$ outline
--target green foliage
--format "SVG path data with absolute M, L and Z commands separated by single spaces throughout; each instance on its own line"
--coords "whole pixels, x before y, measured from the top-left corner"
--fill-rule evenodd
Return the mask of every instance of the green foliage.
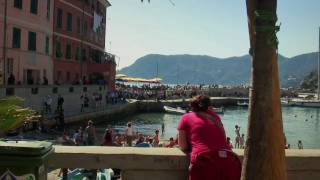
M 318 88 L 317 87 L 318 75 L 316 69 L 315 71 L 312 71 L 309 75 L 308 74 L 305 78 L 301 86 L 302 88 L 306 89 L 310 89 L 314 90 Z
M 22 126 L 24 122 L 38 121 L 39 117 L 34 110 L 27 108 L 22 108 L 21 105 L 22 104 L 24 100 L 22 98 L 18 97 L 7 97 L 9 98 L 1 99 L 0 102 L 0 131 L 6 131 L 14 129 Z

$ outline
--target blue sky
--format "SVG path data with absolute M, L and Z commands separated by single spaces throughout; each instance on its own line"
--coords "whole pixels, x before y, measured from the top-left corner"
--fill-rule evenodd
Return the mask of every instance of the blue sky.
M 138 58 L 151 53 L 164 54 L 168 55 L 177 54 L 187 54 L 208 55 L 218 57 L 240 56 L 248 53 L 249 43 L 245 0 L 171 0 L 177 5 L 173 6 L 168 0 L 151 0 L 151 3 L 143 3 L 139 0 L 110 0 L 112 6 L 108 8 L 107 17 L 106 50 L 120 57 L 119 69 L 132 64 Z M 285 56 L 290 57 L 304 53 L 313 52 L 317 51 L 318 47 L 318 28 L 320 25 L 320 0 L 278 0 L 278 17 L 281 24 L 281 30 L 278 34 L 279 42 L 279 52 Z

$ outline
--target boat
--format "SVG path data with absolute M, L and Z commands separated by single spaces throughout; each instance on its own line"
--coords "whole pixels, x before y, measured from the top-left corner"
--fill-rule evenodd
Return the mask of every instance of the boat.
M 180 107 L 175 108 L 173 107 L 168 106 L 164 106 L 164 110 L 168 113 L 175 114 L 179 114 L 181 115 L 186 113 L 188 111 Z M 213 106 L 212 110 L 218 114 L 223 114 L 224 112 L 224 108 L 222 107 L 218 108 L 214 108 Z
M 298 98 L 289 100 L 288 103 L 288 104 L 292 106 L 307 107 L 313 107 L 317 108 L 320 107 L 320 26 L 319 28 L 319 43 L 318 60 L 318 82 L 317 95 L 313 95 L 315 96 L 311 98 L 310 97 L 302 98 Z
M 312 107 L 316 108 L 320 107 L 320 101 L 316 99 L 300 99 L 296 98 L 298 99 L 292 99 L 288 101 L 288 105 L 292 106 L 305 107 Z
M 287 99 L 281 99 L 281 106 L 291 106 L 290 102 L 289 104 L 289 99 L 285 98 Z
M 249 106 L 249 103 L 245 101 L 242 102 L 238 101 L 237 104 L 238 106 L 247 107 Z
M 215 113 L 219 114 L 223 114 L 225 110 L 224 107 L 216 108 L 213 107 L 212 109 Z
M 168 113 L 175 114 L 185 114 L 187 111 L 186 110 L 179 107 L 178 108 L 174 108 L 169 106 L 164 106 L 164 110 Z

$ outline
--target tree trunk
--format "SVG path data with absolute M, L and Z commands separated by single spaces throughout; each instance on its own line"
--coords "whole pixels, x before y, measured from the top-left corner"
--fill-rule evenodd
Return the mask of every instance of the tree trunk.
M 280 92 L 277 61 L 277 44 L 275 40 L 275 26 L 276 20 L 272 20 L 269 16 L 258 16 L 256 12 L 261 12 L 276 15 L 277 0 L 247 0 L 247 5 L 248 11 L 250 39 L 251 47 L 250 52 L 252 56 L 252 88 L 250 92 L 249 121 L 247 141 L 245 150 L 242 173 L 242 180 L 287 180 L 286 168 L 284 136 L 280 101 Z

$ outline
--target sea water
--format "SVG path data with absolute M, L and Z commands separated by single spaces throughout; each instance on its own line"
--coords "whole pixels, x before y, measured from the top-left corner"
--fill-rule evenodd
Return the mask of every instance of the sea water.
M 302 140 L 304 148 L 320 149 L 320 108 L 312 108 L 290 107 L 282 107 L 282 112 L 284 131 L 288 142 L 291 146 L 291 148 L 297 148 L 297 144 L 298 140 Z M 106 124 L 97 124 L 97 131 L 101 134 L 106 127 L 110 127 L 123 133 L 127 122 L 131 121 L 136 132 L 145 134 L 146 135 L 152 135 L 155 129 L 159 129 L 161 133 L 161 124 L 164 123 L 165 127 L 165 131 L 161 138 L 164 139 L 168 139 L 171 137 L 176 137 L 177 133 L 176 127 L 180 119 L 181 115 L 162 113 L 142 113 L 119 121 Z M 235 136 L 234 127 L 238 124 L 241 128 L 240 133 L 247 135 L 248 117 L 248 109 L 241 107 L 234 107 L 232 108 L 226 108 L 225 113 L 220 115 L 226 131 L 227 136 L 231 138 L 234 142 Z M 266 127 L 270 129 L 274 127 Z

